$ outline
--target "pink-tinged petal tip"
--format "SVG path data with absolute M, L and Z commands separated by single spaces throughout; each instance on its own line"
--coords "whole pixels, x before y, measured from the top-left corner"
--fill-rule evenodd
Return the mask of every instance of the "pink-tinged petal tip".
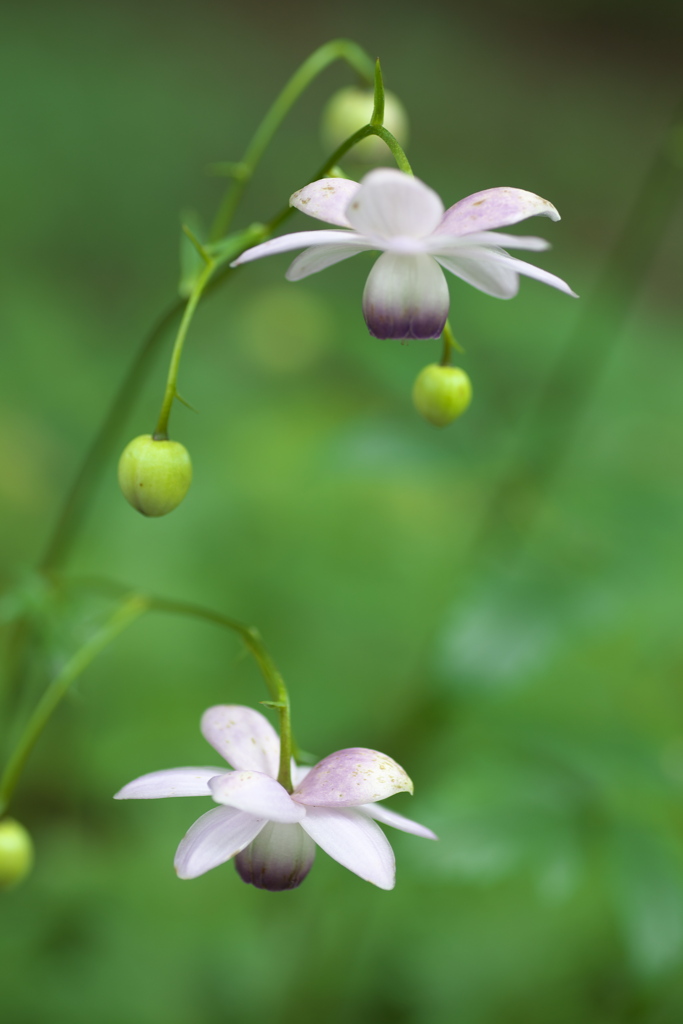
M 115 794 L 114 799 L 150 799 L 189 796 L 210 796 L 209 780 L 224 773 L 224 769 L 209 767 L 188 767 L 156 771 L 142 776 L 130 782 Z
M 377 751 L 364 748 L 349 748 L 333 753 L 314 766 L 292 795 L 293 800 L 306 806 L 335 807 L 352 807 L 381 800 L 401 791 L 413 792 L 413 785 L 403 768 L 391 758 Z
M 328 223 L 344 227 L 351 227 L 345 212 L 347 207 L 360 188 L 359 183 L 344 178 L 324 178 L 309 184 L 292 194 L 289 201 L 290 205 L 305 214 Z
M 459 236 L 474 232 L 486 231 L 514 224 L 531 216 L 539 215 L 548 217 L 556 222 L 561 218 L 553 204 L 539 196 L 525 190 L 508 187 L 498 187 L 480 191 L 461 200 L 446 211 L 435 233 Z

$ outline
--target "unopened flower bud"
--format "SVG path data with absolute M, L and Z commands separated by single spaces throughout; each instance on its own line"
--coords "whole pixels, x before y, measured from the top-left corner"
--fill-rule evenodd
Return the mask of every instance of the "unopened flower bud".
M 3 818 L 0 822 L 0 890 L 7 889 L 21 882 L 29 873 L 32 867 L 34 858 L 33 844 L 30 834 L 23 825 L 11 818 Z
M 127 501 L 136 509 L 146 516 L 155 517 L 163 516 L 177 507 L 186 495 L 192 479 L 192 466 L 188 450 L 178 442 L 167 440 L 155 440 L 150 434 L 138 436 L 126 446 L 119 460 L 118 477 L 120 488 Z
M 437 426 L 446 426 L 460 416 L 469 406 L 472 395 L 471 383 L 467 374 L 460 368 L 435 364 L 429 364 L 417 376 L 413 389 L 413 401 L 416 409 L 425 419 Z
M 351 86 L 340 90 L 333 95 L 324 109 L 322 123 L 322 138 L 326 149 L 335 150 L 350 136 L 370 121 L 374 107 L 374 93 L 372 89 L 367 90 Z M 399 99 L 392 92 L 385 92 L 384 125 L 395 137 L 401 146 L 405 147 L 408 136 L 408 121 L 406 111 Z M 353 158 L 363 162 L 376 163 L 388 159 L 391 155 L 385 143 L 376 136 L 371 136 L 358 143 L 351 152 Z

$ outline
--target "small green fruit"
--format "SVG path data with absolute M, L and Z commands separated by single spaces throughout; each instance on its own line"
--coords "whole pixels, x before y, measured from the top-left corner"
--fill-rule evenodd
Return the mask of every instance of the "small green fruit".
M 416 409 L 425 419 L 437 426 L 446 426 L 460 416 L 469 406 L 472 395 L 472 387 L 468 375 L 460 368 L 435 364 L 429 364 L 417 376 L 413 389 L 413 401 Z
M 186 495 L 192 481 L 192 466 L 188 451 L 181 443 L 168 440 L 155 440 L 150 434 L 138 436 L 128 444 L 121 455 L 118 468 L 118 480 L 123 495 L 132 506 L 146 516 L 155 517 L 163 516 L 177 507 Z
M 323 111 L 322 126 L 323 143 L 326 149 L 335 150 L 351 135 L 369 122 L 374 108 L 374 93 L 372 89 L 366 90 L 351 86 L 340 90 L 333 95 Z M 385 92 L 385 107 L 384 118 L 385 126 L 395 137 L 401 146 L 405 147 L 408 136 L 408 119 L 405 109 L 399 99 L 392 92 Z M 363 140 L 350 151 L 351 159 L 371 163 L 382 162 L 392 157 L 385 143 L 376 136 L 372 136 Z
M 20 883 L 30 872 L 33 865 L 34 855 L 33 843 L 30 835 L 23 825 L 11 818 L 2 818 L 0 822 L 0 890 L 8 889 Z

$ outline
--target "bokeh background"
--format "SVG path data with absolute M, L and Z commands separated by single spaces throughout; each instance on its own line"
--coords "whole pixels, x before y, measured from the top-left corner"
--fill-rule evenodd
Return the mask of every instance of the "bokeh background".
M 96 576 L 216 608 L 259 626 L 291 689 L 298 741 L 317 756 L 353 744 L 386 750 L 412 774 L 416 794 L 390 803 L 438 831 L 438 845 L 393 833 L 399 881 L 393 893 L 377 891 L 321 854 L 302 888 L 276 896 L 243 885 L 229 864 L 193 882 L 178 882 L 171 867 L 175 845 L 206 804 L 196 800 L 115 804 L 110 797 L 125 781 L 153 769 L 212 760 L 197 727 L 203 708 L 218 702 L 253 703 L 268 696 L 255 667 L 232 636 L 209 625 L 156 614 L 139 621 L 87 670 L 36 748 L 11 808 L 35 836 L 38 862 L 29 881 L 1 898 L 2 1018 L 10 1024 L 200 1024 L 310 1021 L 409 1024 L 673 1024 L 683 1019 L 683 650 L 680 637 L 682 572 L 681 270 L 683 138 L 672 126 L 680 99 L 681 6 L 676 2 L 450 3 L 229 3 L 66 3 L 4 4 L 0 51 L 3 159 L 0 449 L 5 623 L 28 609 L 34 623 L 22 694 L 6 702 L 5 742 L 47 679 L 112 607 L 104 591 L 46 592 L 33 575 L 71 480 L 147 329 L 177 295 L 179 216 L 189 208 L 210 221 L 224 184 L 204 171 L 211 162 L 239 159 L 258 119 L 300 61 L 329 37 L 350 36 L 383 61 L 385 79 L 410 111 L 412 165 L 449 203 L 494 184 L 525 187 L 554 201 L 564 220 L 520 226 L 555 244 L 538 262 L 572 283 L 580 302 L 524 278 L 517 299 L 500 303 L 451 278 L 452 320 L 476 394 L 471 411 L 446 431 L 430 428 L 411 409 L 410 390 L 417 371 L 439 354 L 437 341 L 403 345 L 368 338 L 359 301 L 371 257 L 359 257 L 295 286 L 283 282 L 286 256 L 253 265 L 208 299 L 193 324 L 181 372 L 180 390 L 199 412 L 176 406 L 171 432 L 192 451 L 196 481 L 183 507 L 163 520 L 143 520 L 119 496 L 114 472 L 119 451 L 132 436 L 153 429 L 165 378 L 169 337 L 108 457 L 65 571 L 70 580 Z M 320 164 L 319 117 L 329 95 L 355 78 L 338 64 L 326 72 L 286 120 L 249 191 L 238 223 L 269 218 Z

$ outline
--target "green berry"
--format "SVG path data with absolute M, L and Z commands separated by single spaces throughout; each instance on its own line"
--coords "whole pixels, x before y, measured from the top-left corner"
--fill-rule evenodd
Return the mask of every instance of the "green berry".
M 413 389 L 413 401 L 416 409 L 424 418 L 436 426 L 443 427 L 455 420 L 468 408 L 472 395 L 472 387 L 468 375 L 460 368 L 435 364 L 429 364 L 417 376 Z
M 351 86 L 340 90 L 333 95 L 323 111 L 322 126 L 322 137 L 325 149 L 334 150 L 350 136 L 370 121 L 374 107 L 374 91 Z M 408 133 L 408 121 L 406 112 L 400 100 L 391 92 L 385 92 L 385 103 L 384 120 L 386 129 L 395 136 L 400 145 L 406 146 Z M 381 162 L 391 158 L 388 148 L 378 137 L 372 136 L 363 140 L 350 151 L 351 159 L 371 163 Z
M 163 516 L 177 507 L 186 495 L 192 479 L 192 466 L 188 451 L 181 443 L 168 440 L 155 440 L 150 434 L 138 436 L 126 446 L 119 460 L 118 477 L 120 488 L 127 501 L 143 515 L 154 517 Z
M 30 835 L 23 825 L 11 818 L 2 818 L 0 822 L 0 890 L 8 889 L 20 883 L 30 872 L 33 865 L 34 856 L 33 843 Z

